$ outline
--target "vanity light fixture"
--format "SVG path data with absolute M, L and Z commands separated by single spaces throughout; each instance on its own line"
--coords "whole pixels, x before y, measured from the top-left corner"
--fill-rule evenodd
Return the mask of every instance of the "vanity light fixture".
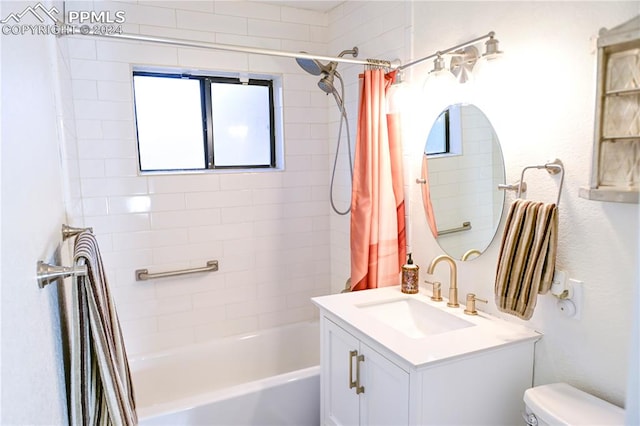
M 454 76 L 457 81 L 461 83 L 465 83 L 471 79 L 471 71 L 478 62 L 493 59 L 497 57 L 502 53 L 499 49 L 499 43 L 495 36 L 495 32 L 492 31 L 484 35 L 468 41 L 446 49 L 438 51 L 432 54 L 397 67 L 400 71 L 423 62 L 429 59 L 435 58 L 434 63 L 434 68 L 429 74 L 427 81 L 432 77 L 437 75 L 448 74 Z M 480 56 L 478 50 L 472 45 L 485 39 L 489 39 L 485 42 L 485 52 Z M 445 55 L 451 56 L 449 71 L 446 67 Z

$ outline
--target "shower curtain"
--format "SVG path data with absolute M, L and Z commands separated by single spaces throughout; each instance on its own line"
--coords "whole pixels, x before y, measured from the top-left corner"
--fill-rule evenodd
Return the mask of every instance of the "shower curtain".
M 352 192 L 351 215 L 351 290 L 359 290 L 400 284 L 399 275 L 406 255 L 405 211 L 402 164 L 401 122 L 399 113 L 386 114 L 386 94 L 395 79 L 396 71 L 386 74 L 380 69 L 366 70 L 360 77 L 360 94 Z

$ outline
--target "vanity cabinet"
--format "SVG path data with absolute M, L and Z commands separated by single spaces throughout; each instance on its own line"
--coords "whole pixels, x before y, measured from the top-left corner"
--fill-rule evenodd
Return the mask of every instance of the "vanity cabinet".
M 435 338 L 402 340 L 398 335 L 387 341 L 383 334 L 392 333 L 383 326 L 359 314 L 348 319 L 328 310 L 333 300 L 348 300 L 348 298 L 332 299 L 343 294 L 313 299 L 321 309 L 321 425 L 513 425 L 522 423 L 523 401 L 524 391 L 532 386 L 535 341 L 540 337 L 534 332 L 518 331 L 515 335 L 496 329 L 497 336 L 485 335 L 480 325 L 466 328 L 458 335 L 475 345 L 472 340 L 492 340 L 481 349 L 459 352 L 454 355 L 444 355 L 453 342 Z M 403 356 L 403 352 L 420 354 L 420 361 Z M 476 318 L 479 323 L 488 319 Z
M 409 373 L 330 320 L 324 318 L 321 325 L 322 331 L 322 423 L 326 425 L 397 425 L 409 423 Z

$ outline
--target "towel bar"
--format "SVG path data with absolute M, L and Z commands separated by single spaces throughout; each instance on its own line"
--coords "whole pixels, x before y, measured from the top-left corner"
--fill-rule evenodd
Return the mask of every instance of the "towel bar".
M 149 273 L 147 269 L 140 269 L 135 271 L 136 281 L 143 281 L 156 278 L 160 278 L 176 276 L 195 273 L 204 272 L 212 272 L 218 270 L 218 260 L 212 260 L 207 262 L 207 266 L 198 268 L 194 268 L 172 271 L 163 272 L 155 273 Z
M 38 284 L 41 289 L 52 282 L 61 278 L 63 279 L 72 276 L 86 276 L 88 272 L 86 265 L 78 265 L 71 267 L 52 265 L 46 263 L 42 261 L 37 261 L 37 278 Z
M 62 240 L 65 241 L 69 238 L 73 237 L 79 234 L 84 231 L 86 231 L 93 232 L 93 228 L 89 227 L 85 228 L 81 228 L 73 227 L 63 224 L 61 229 L 62 235 Z

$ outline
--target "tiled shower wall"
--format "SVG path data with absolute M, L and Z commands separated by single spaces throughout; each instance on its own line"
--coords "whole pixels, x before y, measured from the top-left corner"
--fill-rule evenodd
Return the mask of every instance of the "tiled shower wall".
M 68 38 L 75 109 L 80 188 L 85 226 L 92 226 L 99 239 L 129 353 L 136 354 L 315 318 L 318 314 L 308 298 L 330 292 L 328 179 L 329 155 L 327 120 L 328 99 L 316 86 L 316 78 L 304 73 L 293 59 L 101 39 L 76 37 Z M 136 65 L 180 67 L 189 70 L 229 71 L 279 75 L 283 80 L 285 170 L 275 171 L 156 175 L 142 175 L 138 173 L 132 95 L 132 67 Z M 94 3 L 94 10 L 125 10 L 125 32 L 293 51 L 327 52 L 327 14 L 250 2 L 178 2 Z M 207 260 L 219 260 L 219 272 L 136 282 L 133 271 L 144 267 L 153 272 L 204 266 Z M 88 8 L 86 3 L 67 2 L 67 10 Z

